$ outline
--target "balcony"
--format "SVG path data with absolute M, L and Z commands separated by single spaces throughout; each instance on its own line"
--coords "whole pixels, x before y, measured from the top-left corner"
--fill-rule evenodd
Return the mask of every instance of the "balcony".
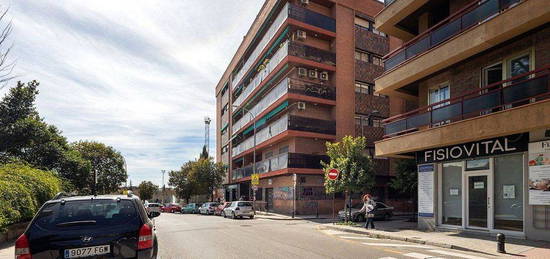
M 396 66 L 428 50 L 437 46 L 456 35 L 457 35 L 471 27 L 479 24 L 493 16 L 498 14 L 508 8 L 513 4 L 520 2 L 520 0 L 489 0 L 478 5 L 478 1 L 473 2 L 459 12 L 454 14 L 408 42 L 398 49 L 389 54 L 385 59 L 385 70 L 390 70 Z
M 362 136 L 366 138 L 366 142 L 368 147 L 374 147 L 374 142 L 379 140 L 383 138 L 384 134 L 384 128 L 380 127 L 375 127 L 367 125 L 357 124 L 355 126 L 355 130 L 356 136 Z
M 550 72 L 550 65 L 543 68 L 495 83 L 470 93 L 417 109 L 410 112 L 389 118 L 385 120 L 385 139 L 376 143 L 376 156 L 389 156 L 402 154 L 448 144 L 461 143 L 486 138 L 530 131 L 550 124 L 550 116 L 543 116 L 550 112 L 550 86 L 548 80 Z
M 288 18 L 332 32 L 335 32 L 336 24 L 334 19 L 299 6 L 287 3 L 273 21 L 269 28 L 262 37 L 262 40 L 258 43 L 241 68 L 236 73 L 233 80 L 233 86 L 239 85 L 247 73 L 252 73 L 250 70 L 255 63 L 257 62 L 259 57 L 266 52 L 266 48 L 269 44 L 273 40 L 287 20 Z
M 274 103 L 279 103 L 280 99 L 288 93 L 291 93 L 308 96 L 330 100 L 335 100 L 335 89 L 327 85 L 322 85 L 313 83 L 298 79 L 284 78 L 277 86 L 269 91 L 269 93 L 264 96 L 248 111 L 253 114 L 257 114 L 257 121 L 263 116 Z M 235 121 L 232 128 L 233 129 L 232 133 L 237 134 L 244 127 L 252 122 L 253 118 L 247 114 L 239 113 L 234 115 Z
M 288 130 L 292 130 L 323 134 L 328 135 L 335 135 L 336 131 L 336 125 L 335 121 L 330 121 L 294 116 L 286 114 L 268 125 L 266 124 L 257 127 L 256 138 L 256 145 L 258 146 L 272 138 Z M 246 139 L 238 143 L 234 143 L 234 146 L 232 150 L 232 156 L 235 157 L 247 151 L 251 150 L 254 146 L 254 138 L 252 133 L 247 131 Z
M 406 89 L 401 89 L 421 79 L 507 41 L 542 25 L 550 21 L 550 11 L 545 0 L 488 0 L 480 4 L 476 1 L 470 4 L 459 12 L 455 13 L 407 43 L 401 48 L 394 51 L 386 56 L 386 72 L 376 79 L 377 92 L 381 94 L 399 96 L 406 98 L 417 98 L 413 95 L 406 93 Z
M 282 45 L 270 59 L 266 59 L 267 63 L 263 69 L 259 71 L 257 75 L 251 80 L 236 99 L 233 104 L 238 106 L 242 105 L 247 98 L 257 89 L 265 85 L 265 81 L 273 77 L 272 72 L 276 70 L 280 63 L 289 55 L 333 66 L 336 64 L 336 58 L 335 53 L 319 49 L 291 41 L 287 41 Z
M 322 155 L 316 155 L 296 153 L 284 153 L 261 161 L 256 163 L 256 172 L 262 174 L 289 168 L 299 168 L 320 169 L 321 167 L 320 161 L 328 162 L 329 159 L 328 156 Z M 249 165 L 244 167 L 232 170 L 232 180 L 237 180 L 245 177 L 249 177 L 253 172 L 253 165 Z
M 370 83 L 374 83 L 376 78 L 381 75 L 384 71 L 384 67 L 375 64 L 356 59 L 355 62 L 355 79 L 361 81 Z
M 388 54 L 389 50 L 389 38 L 378 35 L 370 31 L 366 28 L 362 26 L 355 25 L 355 44 L 356 48 L 376 54 L 382 56 Z

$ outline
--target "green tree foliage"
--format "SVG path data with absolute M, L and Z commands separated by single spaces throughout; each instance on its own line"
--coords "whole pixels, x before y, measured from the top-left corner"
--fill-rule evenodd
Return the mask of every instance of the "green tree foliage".
M 396 160 L 395 169 L 396 177 L 392 179 L 390 183 L 390 187 L 400 193 L 408 194 L 412 194 L 417 191 L 418 179 L 418 175 L 416 161 L 413 159 L 402 159 Z
M 139 191 L 139 195 L 142 201 L 143 200 L 150 200 L 152 199 L 154 194 L 158 191 L 158 186 L 154 184 L 150 181 L 144 181 L 140 183 L 138 187 Z
M 90 168 L 89 163 L 71 149 L 66 140 L 55 126 L 46 124 L 40 117 L 34 103 L 37 95 L 39 83 L 36 81 L 32 81 L 26 84 L 18 82 L 16 86 L 10 89 L 0 102 L 0 163 L 6 163 L 16 161 L 22 161 L 40 169 L 57 171 L 60 176 L 70 179 L 66 176 L 87 174 Z
M 334 143 L 326 142 L 327 154 L 330 158 L 330 162 L 326 163 L 322 162 L 323 168 L 325 172 L 325 188 L 328 193 L 341 192 L 355 192 L 369 190 L 374 186 L 374 163 L 370 157 L 365 153 L 366 141 L 364 137 L 359 137 L 355 138 L 351 136 L 345 136 L 341 142 Z M 328 179 L 328 171 L 333 168 L 337 168 L 340 172 L 338 179 L 334 180 Z
M 61 182 L 55 173 L 36 169 L 20 163 L 8 164 L 0 166 L 0 202 L 0 232 L 8 225 L 22 221 L 31 219 L 39 207 L 46 201 L 50 199 L 61 190 Z
M 200 159 L 194 163 L 190 176 L 191 181 L 197 182 L 198 194 L 205 194 L 209 196 L 212 201 L 213 199 L 213 191 L 221 186 L 225 172 L 225 166 L 221 163 L 214 163 L 211 157 L 206 159 Z
M 120 153 L 113 148 L 102 143 L 93 141 L 81 141 L 71 144 L 72 148 L 81 154 L 79 155 L 89 162 L 91 166 L 91 170 L 89 174 L 81 176 L 82 180 L 73 181 L 76 187 L 83 190 L 92 190 L 94 185 L 94 176 L 97 171 L 98 179 L 97 194 L 106 194 L 116 192 L 121 184 L 127 180 L 127 175 L 124 158 Z
M 189 161 L 183 165 L 179 170 L 169 172 L 169 185 L 174 186 L 176 194 L 178 197 L 186 200 L 186 203 L 189 203 L 189 199 L 194 195 L 197 194 L 198 190 L 197 183 L 189 178 L 189 176 L 193 168 L 195 161 Z

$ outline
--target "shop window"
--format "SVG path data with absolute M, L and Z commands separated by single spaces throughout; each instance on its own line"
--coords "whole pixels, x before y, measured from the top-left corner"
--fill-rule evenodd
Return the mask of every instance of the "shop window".
M 495 165 L 494 174 L 494 228 L 497 229 L 523 232 L 523 159 L 523 155 L 519 154 L 497 157 L 494 160 Z
M 466 160 L 466 171 L 467 171 L 488 170 L 490 167 L 489 159 L 488 158 L 484 159 Z
M 441 224 L 461 226 L 462 224 L 462 201 L 463 197 L 462 190 L 462 172 L 463 162 L 456 162 L 454 163 L 447 163 L 443 164 L 442 179 L 442 200 L 441 205 L 442 207 Z

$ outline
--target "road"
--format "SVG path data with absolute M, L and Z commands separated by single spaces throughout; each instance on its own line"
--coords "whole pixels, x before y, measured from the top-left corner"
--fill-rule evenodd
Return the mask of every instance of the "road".
M 233 220 L 215 216 L 188 215 L 164 213 L 156 219 L 157 233 L 159 241 L 159 254 L 161 259 L 170 258 L 335 258 L 463 258 L 473 259 L 490 258 L 488 256 L 429 246 L 390 240 L 373 239 L 360 235 L 321 229 L 321 225 L 315 222 L 303 220 L 295 221 L 259 219 L 243 219 Z

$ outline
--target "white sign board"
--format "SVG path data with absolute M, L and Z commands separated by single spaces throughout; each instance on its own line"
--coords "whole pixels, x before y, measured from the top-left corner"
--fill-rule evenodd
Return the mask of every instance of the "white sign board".
M 434 164 L 426 164 L 424 165 L 419 165 L 418 168 L 418 216 L 425 217 L 433 217 L 434 209 Z
M 529 143 L 529 178 L 528 182 L 529 194 L 529 205 L 550 205 L 550 140 L 531 143 Z
M 503 199 L 515 199 L 515 185 L 503 185 Z

